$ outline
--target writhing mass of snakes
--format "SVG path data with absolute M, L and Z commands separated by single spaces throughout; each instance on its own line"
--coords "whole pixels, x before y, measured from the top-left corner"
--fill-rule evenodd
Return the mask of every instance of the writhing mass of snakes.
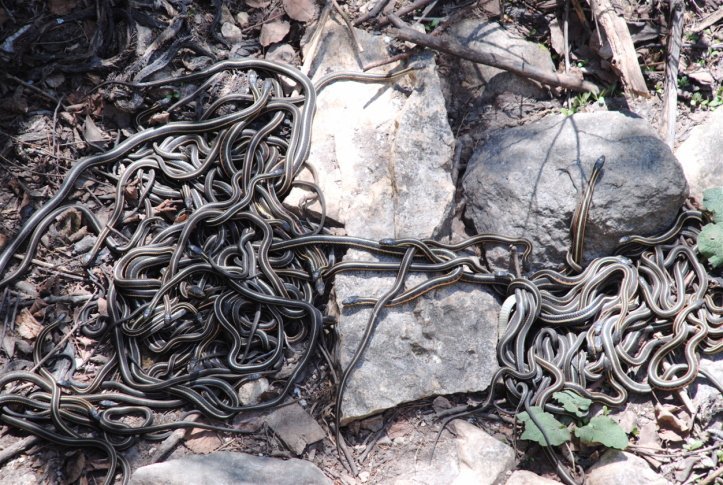
M 396 274 L 394 286 L 380 299 L 356 298 L 349 305 L 375 305 L 360 349 L 341 379 L 336 411 L 338 421 L 342 390 L 371 333 L 380 309 L 410 301 L 438 287 L 462 281 L 489 285 L 506 297 L 499 318 L 505 330 L 498 345 L 499 370 L 494 381 L 503 384 L 510 404 L 538 405 L 562 414 L 551 398 L 555 391 L 568 389 L 607 405 L 623 405 L 629 392 L 673 391 L 690 383 L 699 374 L 698 353 L 718 353 L 723 345 L 723 292 L 696 256 L 696 240 L 704 215 L 694 210 L 684 210 L 673 228 L 658 237 L 626 237 L 617 256 L 599 258 L 581 267 L 584 223 L 603 161 L 599 161 L 573 221 L 571 269 L 559 272 L 543 270 L 526 277 L 516 266 L 509 272 L 490 272 L 477 251 L 488 242 L 524 249 L 523 264 L 532 250 L 528 240 L 483 234 L 454 245 L 426 239 L 371 240 L 331 234 L 324 226 L 324 198 L 316 184 L 297 178 L 306 169 L 315 180 L 314 169 L 307 162 L 316 92 L 322 85 L 344 77 L 364 81 L 386 79 L 382 76 L 334 75 L 314 85 L 296 69 L 262 60 L 226 61 L 187 76 L 131 85 L 137 91 L 201 82 L 193 92 L 166 108 L 176 121 L 138 131 L 107 152 L 80 160 L 68 173 L 56 195 L 37 211 L 0 254 L 0 290 L 26 273 L 45 232 L 66 211 L 76 211 L 97 238 L 84 263 L 87 279 L 96 295 L 77 312 L 78 331 L 86 337 L 111 344 L 113 356 L 87 381 L 79 382 L 73 373 L 54 374 L 53 363 L 64 358 L 51 343 L 72 320 L 62 316 L 44 327 L 34 342 L 34 368 L 0 374 L 0 421 L 60 444 L 101 449 L 111 458 L 105 483 L 112 482 L 119 466 L 126 480 L 129 468 L 121 453 L 138 435 L 157 440 L 175 428 L 194 427 L 235 431 L 221 426 L 187 421 L 158 423 L 153 411 L 185 409 L 222 422 L 241 412 L 280 405 L 315 353 L 325 354 L 323 304 L 334 275 L 342 271 L 376 271 Z M 106 222 L 76 198 L 76 184 L 91 175 L 115 186 Z M 272 385 L 258 403 L 243 403 L 238 388 L 265 375 Z M 285 199 L 294 188 L 308 192 L 307 203 L 319 205 L 316 219 L 283 204 Z M 392 257 L 392 262 L 337 262 L 338 252 L 351 248 Z M 220 77 L 239 72 L 245 88 L 234 94 L 216 93 Z M 405 288 L 405 277 L 409 272 L 427 273 L 430 279 L 414 288 Z M 296 94 L 286 95 L 283 82 L 295 84 Z M 11 260 L 21 249 L 25 253 L 18 265 Z

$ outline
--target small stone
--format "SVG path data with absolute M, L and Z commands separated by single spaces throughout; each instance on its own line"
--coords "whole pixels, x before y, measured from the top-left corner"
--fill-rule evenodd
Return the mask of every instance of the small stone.
M 359 480 L 363 483 L 365 483 L 369 480 L 370 476 L 370 472 L 367 471 L 363 471 L 358 474 L 358 476 Z
M 306 447 L 308 445 L 324 439 L 327 435 L 319 425 L 298 403 L 296 403 L 280 407 L 265 418 L 268 425 L 287 447 L 297 455 L 301 455 Z
M 363 420 L 360 424 L 361 428 L 370 431 L 375 432 L 381 429 L 384 425 L 384 417 L 380 414 L 373 416 Z
M 542 477 L 532 472 L 524 470 L 518 470 L 513 472 L 504 485 L 561 485 L 561 482 L 554 480 Z
M 242 38 L 242 33 L 240 28 L 230 22 L 226 22 L 222 24 L 221 31 L 223 37 L 232 43 L 237 43 L 241 42 Z
M 475 426 L 463 420 L 456 420 L 449 424 L 451 428 L 457 436 L 457 452 L 459 463 L 459 475 L 456 479 L 456 483 L 492 484 L 498 481 L 510 470 L 515 466 L 515 451 L 509 446 L 501 442 Z
M 587 485 L 628 485 L 632 484 L 641 485 L 665 485 L 669 482 L 664 478 L 653 471 L 649 466 L 644 459 L 628 453 L 616 450 L 608 450 L 597 463 L 590 468 L 587 475 Z
M 277 44 L 270 47 L 269 48 L 265 56 L 267 60 L 289 64 L 293 64 L 296 58 L 296 53 L 292 46 L 285 44 Z
M 243 405 L 254 405 L 259 403 L 259 397 L 269 389 L 269 383 L 267 379 L 262 377 L 256 380 L 244 383 L 238 390 L 238 395 Z
M 449 400 L 442 396 L 438 396 L 433 400 L 432 404 L 433 410 L 437 413 L 451 408 L 452 406 Z
M 248 13 L 244 11 L 243 11 L 236 14 L 236 20 L 237 24 L 241 27 L 247 26 L 250 22 Z

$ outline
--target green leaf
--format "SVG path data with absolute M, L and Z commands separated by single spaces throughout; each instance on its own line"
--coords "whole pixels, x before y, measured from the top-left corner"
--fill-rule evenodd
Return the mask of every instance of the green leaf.
M 571 436 L 570 431 L 550 413 L 544 411 L 541 407 L 534 406 L 529 409 L 535 419 L 540 425 L 544 431 L 545 436 L 526 411 L 518 414 L 517 418 L 524 423 L 525 429 L 520 439 L 534 441 L 543 446 L 557 446 L 570 440 Z
M 582 441 L 588 443 L 599 443 L 609 448 L 613 448 L 621 450 L 626 448 L 628 444 L 628 440 L 627 436 L 620 426 L 608 416 L 597 416 L 592 418 L 588 424 L 582 427 L 574 429 L 575 435 Z
M 702 229 L 698 237 L 698 250 L 711 264 L 714 268 L 723 265 L 723 224 L 707 224 Z
M 683 448 L 688 451 L 693 451 L 703 447 L 704 443 L 702 440 L 691 440 L 691 441 L 683 445 Z
M 703 193 L 703 207 L 712 214 L 715 222 L 723 222 L 723 187 L 707 188 Z
M 553 397 L 557 402 L 561 404 L 566 411 L 572 413 L 581 418 L 585 417 L 588 413 L 592 401 L 583 397 L 571 390 L 564 390 L 566 391 L 554 392 Z

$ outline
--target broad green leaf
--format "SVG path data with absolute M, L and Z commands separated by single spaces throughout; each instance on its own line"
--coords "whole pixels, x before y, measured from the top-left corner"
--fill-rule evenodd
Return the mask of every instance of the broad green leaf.
M 723 224 L 719 224 L 708 224 L 703 227 L 698 237 L 698 250 L 711 264 L 714 268 L 723 265 Z
M 536 420 L 544 430 L 544 436 L 540 429 L 535 423 L 527 412 L 518 413 L 517 418 L 524 423 L 525 429 L 520 439 L 534 441 L 543 446 L 557 446 L 570 440 L 571 436 L 570 431 L 550 413 L 544 411 L 541 407 L 534 406 L 529 409 Z
M 553 393 L 553 398 L 559 403 L 561 404 L 566 411 L 572 413 L 581 418 L 585 417 L 589 413 L 589 408 L 592 403 L 592 401 L 579 395 L 575 392 L 570 390 L 565 390 Z
M 707 188 L 703 193 L 703 205 L 706 210 L 712 213 L 714 221 L 719 223 L 723 221 L 723 187 Z
M 599 443 L 609 448 L 613 448 L 621 450 L 626 448 L 628 444 L 628 439 L 626 434 L 618 424 L 608 416 L 597 416 L 592 418 L 588 424 L 582 427 L 575 429 L 574 434 L 582 441 L 588 443 Z

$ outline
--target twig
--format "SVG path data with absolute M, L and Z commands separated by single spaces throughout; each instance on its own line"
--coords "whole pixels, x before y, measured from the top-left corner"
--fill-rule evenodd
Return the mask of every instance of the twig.
M 479 63 L 502 69 L 518 75 L 538 81 L 548 85 L 564 87 L 578 91 L 589 91 L 596 94 L 600 91 L 595 84 L 570 75 L 558 74 L 554 72 L 548 72 L 520 61 L 515 61 L 509 58 L 490 53 L 482 52 L 472 49 L 447 36 L 432 37 L 418 32 L 406 26 L 396 15 L 391 14 L 387 17 L 398 29 L 393 29 L 390 33 L 399 39 L 412 42 L 432 49 Z
M 30 448 L 39 442 L 41 439 L 33 435 L 30 435 L 17 442 L 6 448 L 0 451 L 0 465 L 1 465 L 13 458 L 20 453 Z
M 355 26 L 359 25 L 378 15 L 382 10 L 389 2 L 391 0 L 378 0 L 376 4 L 365 14 L 356 19 L 351 23 Z
M 174 431 L 161 443 L 150 459 L 150 463 L 156 463 L 165 459 L 178 445 L 193 428 L 182 428 Z M 194 422 L 201 416 L 198 414 L 194 414 L 185 418 L 185 421 L 190 421 Z
M 62 95 L 58 101 L 55 108 L 53 116 L 52 133 L 52 141 L 51 150 L 54 155 L 58 154 L 57 153 L 57 148 L 56 144 L 57 136 L 57 132 L 56 132 L 58 112 L 62 102 L 64 95 Z
M 719 8 L 718 10 L 701 21 L 701 22 L 694 25 L 689 29 L 690 32 L 695 33 L 699 33 L 723 19 L 723 8 Z
M 363 70 L 367 71 L 374 68 L 389 64 L 394 62 L 406 60 L 418 52 L 419 49 L 415 47 L 414 49 L 411 49 L 403 53 L 384 59 L 383 59 L 366 64 L 363 66 Z
M 311 65 L 316 57 L 321 37 L 322 34 L 331 10 L 331 6 L 328 2 L 323 9 L 317 21 L 315 30 L 313 33 L 308 45 L 309 45 L 307 52 L 304 56 L 304 61 L 300 69 L 307 77 L 310 73 Z
M 408 13 L 423 7 L 436 0 L 418 0 L 405 7 L 401 8 L 392 14 L 382 18 L 378 23 L 378 27 L 383 27 L 387 25 L 392 22 L 391 17 L 395 16 L 400 17 Z
M 671 32 L 668 44 L 668 55 L 666 65 L 665 90 L 664 106 L 662 119 L 661 134 L 669 147 L 673 148 L 675 140 L 675 128 L 677 108 L 677 80 L 679 68 L 679 62 L 682 38 L 684 6 L 682 0 L 671 0 Z
M 719 477 L 723 475 L 723 466 L 721 466 L 715 471 L 708 475 L 705 479 L 700 482 L 699 481 L 699 485 L 708 485 L 712 483 Z
M 361 58 L 360 53 L 364 52 L 363 46 L 362 46 L 357 37 L 356 33 L 352 24 L 345 12 L 341 8 L 336 0 L 331 0 L 334 7 L 337 12 L 341 17 L 346 26 L 352 41 L 357 59 L 360 66 L 364 64 Z
M 55 265 L 36 259 L 32 259 L 31 262 L 35 265 L 39 266 L 48 270 L 52 273 L 55 273 L 64 276 L 64 277 L 78 281 L 86 281 L 83 277 L 76 274 L 65 271 L 60 269 Z M 24 255 L 15 254 L 14 257 L 21 260 L 24 258 Z
M 35 92 L 41 96 L 57 104 L 61 104 L 61 100 L 54 97 L 49 94 L 45 91 L 15 76 L 5 72 L 5 77 L 16 82 L 29 89 Z

